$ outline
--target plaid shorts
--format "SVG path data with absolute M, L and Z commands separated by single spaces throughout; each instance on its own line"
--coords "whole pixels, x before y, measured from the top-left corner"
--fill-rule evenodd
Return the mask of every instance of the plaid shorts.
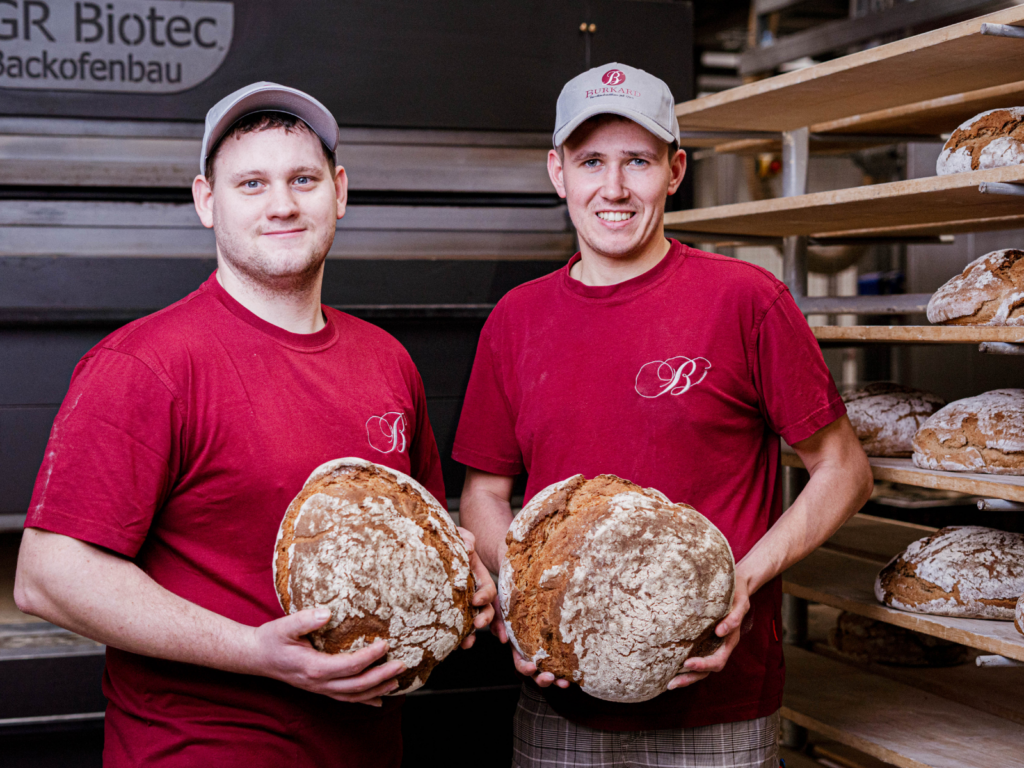
M 556 713 L 539 693 L 524 685 L 514 720 L 513 768 L 776 768 L 780 765 L 777 744 L 780 720 L 779 713 L 752 720 L 690 728 L 621 732 L 598 730 L 575 724 Z

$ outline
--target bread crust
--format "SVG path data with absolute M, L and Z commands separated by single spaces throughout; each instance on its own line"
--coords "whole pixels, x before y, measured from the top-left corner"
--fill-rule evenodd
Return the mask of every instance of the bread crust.
M 959 665 L 969 661 L 970 655 L 969 649 L 962 645 L 900 627 L 843 611 L 829 634 L 829 644 L 839 652 L 856 660 L 886 665 L 918 667 L 945 667 Z
M 1016 629 L 1022 634 L 1024 634 L 1024 594 L 1018 600 L 1015 609 L 1014 624 Z
M 539 670 L 578 683 L 585 692 L 601 699 L 624 702 L 645 701 L 661 693 L 691 655 L 709 655 L 723 642 L 713 631 L 732 606 L 735 566 L 729 543 L 713 524 L 687 505 L 671 503 L 663 494 L 611 475 L 599 475 L 590 481 L 578 474 L 540 491 L 514 520 L 506 536 L 507 551 L 499 576 L 499 598 L 511 641 L 523 656 L 537 664 Z
M 1024 326 L 1024 250 L 1004 249 L 985 254 L 969 263 L 960 275 L 955 276 L 937 290 L 929 300 L 926 311 L 929 322 L 936 324 L 953 325 Z
M 1012 620 L 1019 595 L 1024 594 L 1024 535 L 975 526 L 956 526 L 942 529 L 928 537 L 915 542 L 882 569 L 875 580 L 875 597 L 889 607 L 912 612 L 966 618 Z
M 925 469 L 1007 475 L 1024 475 L 1024 389 L 1000 389 L 950 403 L 928 418 L 915 436 L 913 461 L 916 466 Z
M 473 630 L 472 621 L 478 611 L 470 602 L 475 589 L 466 548 L 449 514 L 422 485 L 401 472 L 357 458 L 342 458 L 325 464 L 315 470 L 289 506 L 279 529 L 273 564 L 275 587 L 283 610 L 288 614 L 315 607 L 328 607 L 332 613 L 329 623 L 309 635 L 314 648 L 329 653 L 358 650 L 383 637 L 388 643 L 387 661 L 401 660 L 408 669 L 398 677 L 399 687 L 392 696 L 422 687 L 433 668 Z
M 890 382 L 876 382 L 846 394 L 843 398 L 851 424 L 867 455 L 891 457 L 910 457 L 913 452 L 913 439 L 922 423 L 946 403 L 943 399 L 931 393 Z
M 936 172 L 940 175 L 996 168 L 1024 163 L 1024 107 L 994 109 L 983 112 L 962 123 L 951 135 L 944 146 L 937 161 Z

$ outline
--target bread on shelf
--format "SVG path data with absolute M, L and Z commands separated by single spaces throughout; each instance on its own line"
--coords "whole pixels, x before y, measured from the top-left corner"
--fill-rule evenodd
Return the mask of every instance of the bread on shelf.
M 1024 594 L 1024 535 L 975 526 L 954 526 L 944 528 L 911 544 L 880 571 L 875 582 L 875 598 L 889 607 L 911 612 L 955 617 L 1012 621 L 1019 595 Z
M 970 650 L 965 646 L 884 622 L 878 621 L 844 611 L 839 616 L 835 625 L 829 632 L 829 643 L 835 650 L 858 661 L 897 666 L 924 667 L 947 667 L 966 663 L 970 658 Z
M 941 175 L 989 169 L 1013 165 L 1024 164 L 1024 107 L 1010 107 L 987 110 L 969 119 L 956 128 L 944 146 L 936 163 L 936 174 Z
M 928 303 L 926 312 L 929 323 L 946 325 L 1017 326 L 1024 326 L 1024 250 L 1005 249 L 987 253 L 968 264 L 961 274 L 950 279 L 934 293 Z
M 942 407 L 946 402 L 936 395 L 920 390 L 890 382 L 875 382 L 843 395 L 848 417 L 867 456 L 910 457 L 913 452 L 913 438 L 924 421 Z
M 950 403 L 928 418 L 915 435 L 913 461 L 916 466 L 923 469 L 1006 475 L 1024 475 L 1024 389 L 1009 388 L 992 391 Z

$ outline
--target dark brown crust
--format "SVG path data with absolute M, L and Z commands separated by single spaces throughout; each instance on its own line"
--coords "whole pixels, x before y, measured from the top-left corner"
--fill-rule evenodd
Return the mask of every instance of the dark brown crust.
M 1009 110 L 994 110 L 975 119 L 966 129 L 957 128 L 946 142 L 943 149 L 951 154 L 965 147 L 971 156 L 971 170 L 979 170 L 980 154 L 987 145 L 998 138 L 1007 137 L 1024 143 L 1024 121 Z
M 939 324 L 969 326 L 990 324 L 1004 302 L 1006 297 L 1024 289 L 1024 251 L 1006 248 L 1005 257 L 998 261 L 990 259 L 988 265 L 988 271 L 997 279 L 999 283 L 990 283 L 980 290 L 974 291 L 963 289 L 965 295 L 976 294 L 977 308 L 970 314 L 944 320 Z M 1011 320 L 1024 315 L 1024 301 L 1008 313 L 1007 320 Z M 960 275 L 951 280 L 961 280 Z
M 829 644 L 838 651 L 856 660 L 889 665 L 920 667 L 947 667 L 966 663 L 970 658 L 969 649 L 961 645 L 890 624 L 843 612 L 829 634 Z
M 451 565 L 453 555 L 445 541 L 428 521 L 437 513 L 414 486 L 397 482 L 389 472 L 376 466 L 345 465 L 305 486 L 289 506 L 281 525 L 282 532 L 276 546 L 276 590 L 286 615 L 305 608 L 298 599 L 293 611 L 288 587 L 290 579 L 289 550 L 294 543 L 298 557 L 307 543 L 312 547 L 321 536 L 330 535 L 330 528 L 320 531 L 295 531 L 295 522 L 304 503 L 314 494 L 321 493 L 359 505 L 368 497 L 389 499 L 400 514 L 416 523 L 423 532 L 424 542 L 441 552 L 441 560 L 450 580 L 454 582 L 455 572 Z M 375 616 L 343 618 L 337 626 L 312 632 L 308 636 L 314 647 L 327 653 L 337 653 L 348 650 L 361 637 L 367 645 L 379 638 L 391 638 L 387 624 Z M 473 621 L 480 609 L 470 604 L 476 588 L 475 579 L 470 571 L 467 590 L 453 587 L 456 606 L 464 616 L 463 626 L 459 634 L 459 643 L 473 631 Z M 417 677 L 425 680 L 439 661 L 425 648 L 423 661 L 397 678 L 401 690 L 413 683 Z

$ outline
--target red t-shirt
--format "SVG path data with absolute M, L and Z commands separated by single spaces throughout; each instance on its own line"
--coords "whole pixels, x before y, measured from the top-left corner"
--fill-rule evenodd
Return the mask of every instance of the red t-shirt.
M 514 289 L 500 301 L 483 328 L 455 442 L 454 459 L 485 472 L 511 476 L 528 471 L 527 499 L 548 485 L 578 473 L 589 477 L 608 472 L 663 492 L 673 501 L 689 503 L 723 530 L 738 562 L 782 513 L 779 434 L 792 444 L 801 441 L 846 413 L 815 339 L 785 286 L 764 270 L 745 262 L 702 252 L 673 242 L 667 256 L 647 273 L 614 286 L 590 287 L 568 276 L 578 254 L 563 269 Z M 543 689 L 550 704 L 562 715 L 586 726 L 610 730 L 641 730 L 731 722 L 769 715 L 780 707 L 784 668 L 781 644 L 781 584 L 777 578 L 754 595 L 744 632 L 725 669 L 691 686 L 636 704 L 609 703 L 584 694 L 579 687 Z
M 384 330 L 324 306 L 325 329 L 309 335 L 294 334 L 261 320 L 232 298 L 213 277 L 182 301 L 118 330 L 91 350 L 78 365 L 52 430 L 26 524 L 73 537 L 126 555 L 163 587 L 192 602 L 247 625 L 256 626 L 282 616 L 271 574 L 277 530 L 287 507 L 316 466 L 351 455 L 383 464 L 415 477 L 443 503 L 445 497 L 438 451 L 428 419 L 423 383 L 405 349 Z M 104 765 L 112 767 L 158 764 L 162 766 L 399 766 L 401 756 L 400 699 L 387 698 L 382 709 L 339 702 L 274 681 L 141 656 L 109 647 L 103 693 L 108 697 Z

